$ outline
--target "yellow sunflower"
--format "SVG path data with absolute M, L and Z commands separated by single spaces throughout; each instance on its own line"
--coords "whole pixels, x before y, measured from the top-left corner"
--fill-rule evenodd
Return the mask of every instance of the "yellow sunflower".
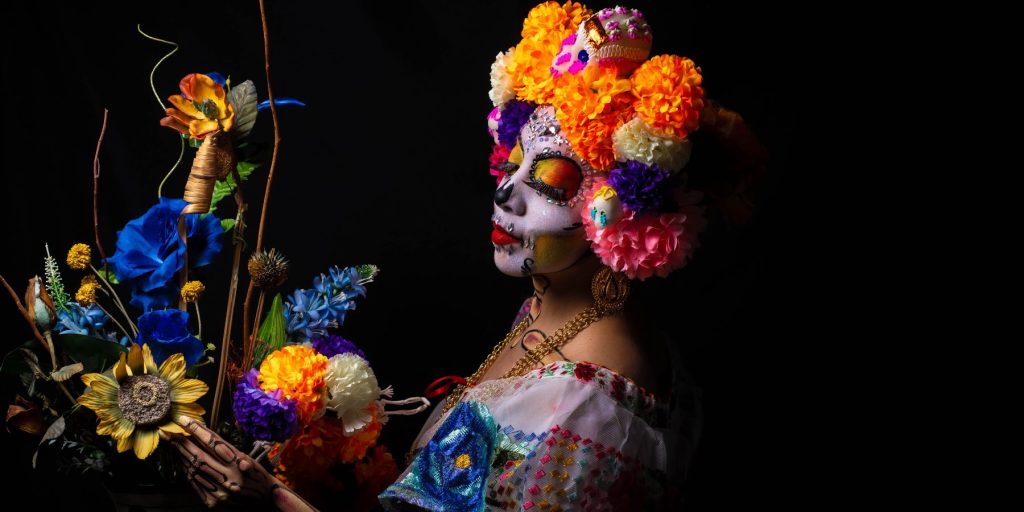
M 96 434 L 112 436 L 116 441 L 118 453 L 133 449 L 138 459 L 145 459 L 155 450 L 159 440 L 159 431 L 189 435 L 175 421 L 181 414 L 201 423 L 204 409 L 194 402 L 208 392 L 208 386 L 200 380 L 185 378 L 185 361 L 182 353 L 171 355 L 158 369 L 147 344 L 132 344 L 128 354 L 123 354 L 113 368 L 113 375 L 93 373 L 83 375 L 82 380 L 89 389 L 77 399 L 78 403 L 93 410 L 100 419 Z

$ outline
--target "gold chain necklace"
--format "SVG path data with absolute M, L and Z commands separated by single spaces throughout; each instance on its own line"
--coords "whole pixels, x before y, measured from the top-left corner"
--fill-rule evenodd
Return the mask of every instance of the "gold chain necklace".
M 595 303 L 589 306 L 560 328 L 552 336 L 545 338 L 535 349 L 528 349 L 526 354 L 521 358 L 504 374 L 503 378 L 525 375 L 548 355 L 563 346 L 584 329 L 604 317 L 621 310 L 629 294 L 629 279 L 624 275 L 613 271 L 607 267 L 602 267 L 592 279 L 592 292 Z M 529 323 L 528 314 L 495 347 L 475 372 L 466 379 L 466 384 L 456 386 L 448 396 L 442 412 L 442 416 L 460 401 L 468 388 L 476 386 L 510 342 L 518 338 Z

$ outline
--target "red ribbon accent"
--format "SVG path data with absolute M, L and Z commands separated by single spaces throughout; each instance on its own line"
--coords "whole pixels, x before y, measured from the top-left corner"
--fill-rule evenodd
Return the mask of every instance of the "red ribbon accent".
M 427 399 L 432 401 L 438 398 L 445 396 L 450 392 L 452 388 L 458 385 L 465 385 L 467 382 L 465 378 L 455 375 L 449 375 L 437 379 L 430 384 L 426 389 L 423 394 Z

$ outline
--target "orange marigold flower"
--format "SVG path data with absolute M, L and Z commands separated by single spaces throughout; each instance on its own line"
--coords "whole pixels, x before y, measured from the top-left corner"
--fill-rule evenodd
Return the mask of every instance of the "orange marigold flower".
M 370 423 L 351 436 L 346 438 L 340 447 L 339 458 L 340 462 L 347 464 L 355 463 L 363 458 L 369 449 L 375 445 L 381 431 L 382 425 L 379 420 L 380 409 L 375 402 L 368 407 L 373 417 Z
M 276 351 L 267 356 L 260 366 L 258 379 L 263 390 L 269 393 L 281 388 L 285 397 L 295 399 L 297 403 L 297 412 L 301 423 L 308 424 L 325 408 L 325 382 L 324 378 L 328 362 L 327 358 L 310 347 L 299 345 L 290 345 Z
M 558 87 L 554 92 L 552 103 L 563 132 L 577 154 L 588 161 L 597 170 L 608 170 L 614 165 L 613 132 L 632 116 L 634 97 L 630 92 L 631 86 L 629 80 L 618 78 L 613 67 L 587 67 L 582 74 L 575 75 L 567 74 L 562 76 Z
M 542 104 L 550 103 L 554 88 L 554 82 L 550 70 L 551 62 L 560 49 L 562 40 L 575 32 L 582 20 L 590 16 L 591 12 L 582 4 L 568 2 L 561 6 L 554 2 L 547 2 L 534 7 L 530 12 L 523 24 L 522 39 L 516 47 L 512 61 L 506 68 L 513 81 L 514 89 L 521 100 Z
M 293 480 L 318 480 L 328 474 L 328 470 L 337 463 L 341 446 L 345 441 L 344 428 L 340 420 L 328 416 L 324 416 L 307 425 L 280 450 L 279 468 Z
M 365 461 L 355 464 L 354 471 L 357 483 L 362 487 L 369 487 L 372 491 L 381 492 L 399 476 L 399 468 L 391 453 L 383 446 L 376 446 Z
M 225 88 L 205 74 L 193 73 L 184 77 L 179 84 L 182 94 L 170 96 L 168 100 L 175 108 L 166 108 L 167 117 L 161 119 L 160 124 L 176 130 L 195 139 L 202 140 L 209 134 L 219 130 L 229 133 L 234 123 L 234 107 L 226 99 Z
M 690 59 L 672 55 L 660 55 L 652 58 L 640 66 L 631 77 L 633 93 L 637 98 L 635 106 L 636 112 L 643 121 L 656 130 L 668 135 L 684 138 L 699 127 L 699 114 L 704 105 L 701 70 Z

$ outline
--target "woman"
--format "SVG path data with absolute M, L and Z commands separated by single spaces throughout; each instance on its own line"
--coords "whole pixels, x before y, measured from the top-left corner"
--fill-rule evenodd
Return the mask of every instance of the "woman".
M 492 219 L 495 264 L 504 274 L 530 277 L 534 290 L 511 330 L 475 372 L 436 408 L 413 445 L 407 470 L 379 497 L 386 509 L 466 510 L 475 509 L 512 510 L 547 509 L 613 510 L 666 509 L 678 505 L 678 492 L 699 433 L 699 393 L 689 382 L 669 342 L 628 298 L 631 281 L 666 275 L 686 264 L 704 225 L 701 195 L 686 187 L 691 132 L 700 127 L 720 137 L 727 147 L 753 156 L 744 168 L 759 168 L 763 151 L 735 114 L 704 101 L 700 72 L 688 59 L 668 55 L 648 59 L 652 34 L 640 11 L 619 7 L 592 12 L 580 5 L 547 3 L 535 7 L 524 22 L 522 42 L 498 56 L 492 70 L 490 129 L 496 143 L 490 167 L 498 179 Z M 236 495 L 270 498 L 282 510 L 312 509 L 257 464 L 198 423 L 185 422 L 193 435 L 175 442 L 189 462 L 196 489 L 209 505 Z M 736 194 L 710 196 L 729 215 L 743 215 L 743 179 L 734 179 Z

